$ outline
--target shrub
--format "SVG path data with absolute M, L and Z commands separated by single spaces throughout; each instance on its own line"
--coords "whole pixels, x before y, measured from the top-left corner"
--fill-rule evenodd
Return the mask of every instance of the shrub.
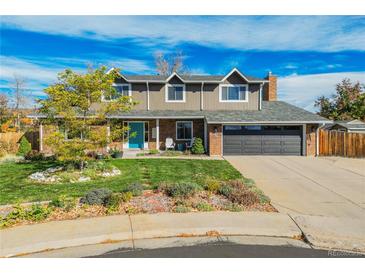
M 152 155 L 159 154 L 160 153 L 159 150 L 155 149 L 151 149 L 150 151 L 149 149 L 149 154 Z
M 122 194 L 120 193 L 113 193 L 109 198 L 107 202 L 107 213 L 112 213 L 118 211 L 119 209 L 120 204 L 124 201 L 123 198 L 124 198 Z
M 48 207 L 39 205 L 40 204 L 36 204 L 32 205 L 31 209 L 27 211 L 26 219 L 28 220 L 35 221 L 41 221 L 46 219 L 52 211 L 52 209 Z
M 85 196 L 80 199 L 80 202 L 83 204 L 96 205 L 102 205 L 106 206 L 112 194 L 112 191 L 108 189 L 104 188 L 99 188 L 101 189 L 97 189 L 91 190 L 85 194 Z
M 122 194 L 121 192 L 121 197 L 123 202 L 129 202 L 133 197 L 133 196 L 132 192 L 123 192 Z
M 58 197 L 53 199 L 49 204 L 49 206 L 53 207 L 60 208 L 64 209 L 65 211 L 69 211 L 75 207 L 76 206 L 76 202 L 74 198 L 68 197 L 64 196 L 66 195 L 62 195 Z
M 185 182 L 179 182 L 181 183 L 162 184 L 160 185 L 159 190 L 165 192 L 166 195 L 173 197 L 183 197 L 185 198 L 193 196 L 196 192 L 202 189 L 201 186 L 195 183 Z
M 200 211 L 213 211 L 214 209 L 210 204 L 202 202 L 203 203 L 199 203 L 196 205 L 196 209 L 198 209 Z
M 20 141 L 20 143 L 17 155 L 22 156 L 24 156 L 32 150 L 31 145 L 28 140 L 27 140 L 25 136 L 23 136 Z
M 181 205 L 179 205 L 174 208 L 174 212 L 179 213 L 185 213 L 190 212 L 190 208 L 186 207 L 188 206 Z
M 204 188 L 208 191 L 212 192 L 213 193 L 217 193 L 219 190 L 221 186 L 220 182 L 215 180 L 206 180 L 204 183 Z
M 142 184 L 138 182 L 134 182 L 129 184 L 125 187 L 123 192 L 131 192 L 133 196 L 140 196 L 142 193 L 143 189 L 144 189 Z
M 49 216 L 52 211 L 52 207 L 43 206 L 39 204 L 33 204 L 30 209 L 26 209 L 25 207 L 18 205 L 13 206 L 13 210 L 4 217 L 2 218 L 0 223 L 0 227 L 6 227 L 11 225 L 17 223 L 17 221 L 25 220 L 32 221 L 40 221 L 44 220 Z
M 233 191 L 233 188 L 227 184 L 222 184 L 219 189 L 218 192 L 221 196 L 222 195 L 226 197 L 229 198 L 229 197 Z
M 250 206 L 260 201 L 258 195 L 255 193 L 251 191 L 244 185 L 242 181 L 236 180 L 232 181 L 230 181 L 226 183 L 220 188 L 219 193 L 223 195 L 228 198 L 231 202 L 240 204 L 246 206 Z
M 194 141 L 193 145 L 191 149 L 191 152 L 194 154 L 204 154 L 205 152 L 204 145 L 203 147 L 203 142 L 201 138 L 195 138 Z
M 112 164 L 105 161 L 91 161 L 87 163 L 87 169 L 90 169 L 103 172 L 105 171 L 109 171 L 113 169 L 113 165 Z
M 37 161 L 44 160 L 44 154 L 36 150 L 32 150 L 30 151 L 26 154 L 24 158 L 27 160 L 33 161 Z

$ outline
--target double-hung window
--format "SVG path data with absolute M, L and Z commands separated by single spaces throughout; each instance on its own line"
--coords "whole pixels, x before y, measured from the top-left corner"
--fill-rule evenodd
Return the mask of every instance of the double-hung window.
M 180 121 L 176 122 L 176 139 L 179 140 L 191 140 L 193 136 L 193 125 L 192 121 Z
M 247 102 L 248 100 L 248 85 L 240 85 L 224 84 L 226 85 L 221 85 L 220 90 L 220 101 L 223 102 Z
M 113 84 L 113 88 L 115 89 L 115 92 L 109 96 L 104 97 L 104 100 L 111 101 L 109 100 L 114 100 L 122 96 L 131 96 L 131 85 L 129 84 Z
M 176 84 L 172 85 L 168 84 L 166 87 L 166 102 L 185 102 L 185 85 L 181 84 Z

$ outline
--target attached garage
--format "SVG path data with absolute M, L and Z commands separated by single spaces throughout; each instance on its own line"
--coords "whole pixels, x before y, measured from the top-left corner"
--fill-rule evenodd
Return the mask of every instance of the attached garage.
M 302 126 L 265 125 L 223 125 L 223 154 L 226 155 L 302 155 L 302 137 L 303 131 Z

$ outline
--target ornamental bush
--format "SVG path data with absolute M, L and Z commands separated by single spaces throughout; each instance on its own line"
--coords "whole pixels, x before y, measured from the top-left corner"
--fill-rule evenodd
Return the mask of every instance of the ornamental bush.
M 134 182 L 129 184 L 125 187 L 123 192 L 131 192 L 133 196 L 139 196 L 141 195 L 144 188 L 142 184 L 138 182 Z
M 260 202 L 259 198 L 257 194 L 251 191 L 244 185 L 242 181 L 238 180 L 233 180 L 223 184 L 219 190 L 219 193 L 224 196 L 228 198 L 231 202 L 246 206 L 250 206 L 256 203 Z
M 204 145 L 203 147 L 203 142 L 201 138 L 195 138 L 191 151 L 194 154 L 204 154 L 205 152 Z
M 85 196 L 80 199 L 80 202 L 83 204 L 94 205 L 101 205 L 106 206 L 111 198 L 112 192 L 111 190 L 105 188 L 101 188 L 99 189 L 95 189 L 91 190 L 85 194 Z
M 25 138 L 27 137 L 23 136 L 20 141 L 20 143 L 17 155 L 22 156 L 24 156 L 30 152 L 32 148 L 31 149 L 31 145 L 30 142 Z
M 187 182 L 179 182 L 181 183 L 162 184 L 159 186 L 159 190 L 165 192 L 166 195 L 173 197 L 182 197 L 187 198 L 193 196 L 197 191 L 202 190 L 201 186 L 195 183 Z

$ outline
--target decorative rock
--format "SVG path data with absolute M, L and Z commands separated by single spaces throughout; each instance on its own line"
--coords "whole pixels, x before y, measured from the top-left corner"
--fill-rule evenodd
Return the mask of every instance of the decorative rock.
M 102 177 L 109 177 L 116 176 L 121 174 L 121 171 L 119 169 L 115 168 L 114 168 L 110 171 L 106 171 L 101 174 Z
M 92 179 L 90 177 L 82 176 L 78 179 L 78 182 L 84 182 L 89 181 Z
M 62 171 L 63 169 L 63 167 L 61 166 L 57 167 L 52 167 L 45 170 L 46 173 L 56 173 L 54 172 Z

